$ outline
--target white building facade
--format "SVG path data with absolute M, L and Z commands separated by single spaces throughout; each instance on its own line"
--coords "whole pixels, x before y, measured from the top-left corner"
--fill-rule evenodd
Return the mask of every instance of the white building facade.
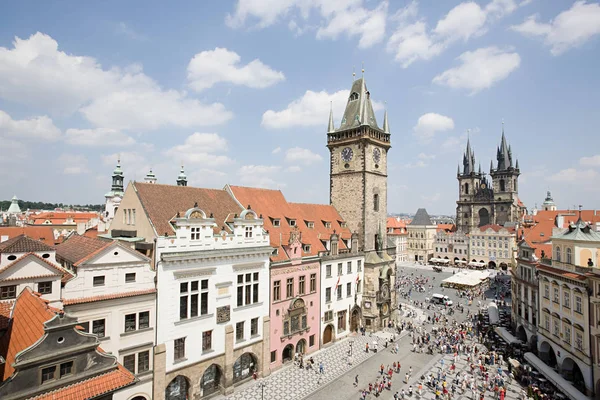
M 151 260 L 139 253 L 115 241 L 92 253 L 73 265 L 73 271 L 76 275 L 65 284 L 62 293 L 64 309 L 70 316 L 75 317 L 86 332 L 98 335 L 103 350 L 115 356 L 122 365 L 136 375 L 139 382 L 114 394 L 114 400 L 129 400 L 134 398 L 152 400 L 153 356 L 156 314 L 155 310 L 156 292 L 154 281 L 155 274 L 151 267 Z
M 355 326 L 362 318 L 361 312 L 362 298 L 362 288 L 364 280 L 364 253 L 356 252 L 357 242 L 351 250 L 340 253 L 337 246 L 338 238 L 335 233 L 330 237 L 329 252 L 321 255 L 321 279 L 320 283 L 321 307 L 321 344 L 325 345 L 345 337 L 358 330 L 361 326 Z
M 469 236 L 461 232 L 447 232 L 443 230 L 439 230 L 436 234 L 434 244 L 434 256 L 435 258 L 448 260 L 455 265 L 467 265 L 469 254 Z
M 194 207 L 173 220 L 175 237 L 158 237 L 156 244 L 156 266 L 158 282 L 158 317 L 160 321 L 157 333 L 157 346 L 155 357 L 154 399 L 202 398 L 218 393 L 231 393 L 235 384 L 251 378 L 254 373 L 265 376 L 269 374 L 269 257 L 272 251 L 268 235 L 263 229 L 263 221 L 250 209 L 242 211 L 238 218 L 237 214 L 226 223 L 233 233 L 213 231 L 221 227 L 199 207 Z

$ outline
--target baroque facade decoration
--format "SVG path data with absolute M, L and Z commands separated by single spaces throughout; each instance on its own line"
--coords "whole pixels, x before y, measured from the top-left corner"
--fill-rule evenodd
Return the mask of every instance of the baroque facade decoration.
M 358 249 L 365 252 L 365 263 L 363 293 L 363 318 L 366 329 L 373 330 L 386 326 L 395 307 L 395 301 L 392 296 L 395 273 L 395 259 L 388 255 L 387 227 L 387 157 L 391 144 L 387 110 L 384 115 L 383 127 L 378 126 L 373 109 L 370 94 L 363 76 L 353 82 L 340 126 L 336 130 L 331 110 L 327 134 L 327 146 L 330 152 L 330 202 L 346 221 L 351 231 L 358 233 Z

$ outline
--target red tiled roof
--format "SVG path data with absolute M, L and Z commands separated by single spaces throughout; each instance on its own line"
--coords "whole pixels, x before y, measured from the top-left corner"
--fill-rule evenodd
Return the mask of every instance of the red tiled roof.
M 48 306 L 46 302 L 32 292 L 30 288 L 26 287 L 19 295 L 14 306 L 8 332 L 0 339 L 0 354 L 5 358 L 6 362 L 0 366 L 0 373 L 4 381 L 8 379 L 14 372 L 12 365 L 14 363 L 16 354 L 32 345 L 44 335 L 44 323 L 52 318 L 55 314 Z
M 50 221 L 52 225 L 58 225 L 65 224 L 68 219 L 72 219 L 74 223 L 83 222 L 87 222 L 95 218 L 99 218 L 101 216 L 97 213 L 93 212 L 47 212 L 39 214 L 30 216 L 30 223 L 37 225 L 41 225 L 45 223 L 45 221 Z
M 12 253 L 35 252 L 54 251 L 54 248 L 48 245 L 43 242 L 29 237 L 24 234 L 21 234 L 1 243 L 0 244 L 0 253 Z
M 212 213 L 218 226 L 215 231 L 220 231 L 223 226 L 229 231 L 225 223 L 230 214 L 241 213 L 242 209 L 224 189 L 209 189 L 186 186 L 180 186 L 157 184 L 150 184 L 134 182 L 133 186 L 136 191 L 145 212 L 152 223 L 156 234 L 161 237 L 166 233 L 170 235 L 175 232 L 170 222 L 178 212 L 187 211 L 197 203 L 199 208 L 203 210 L 208 217 Z
M 30 257 L 34 257 L 41 261 L 55 270 L 58 274 L 63 276 L 62 281 L 65 282 L 74 276 L 68 271 L 59 266 L 52 263 L 34 253 L 27 253 L 20 257 L 16 260 L 5 266 L 0 269 L 0 274 L 6 271 L 25 259 Z M 36 278 L 33 276 L 28 276 L 19 278 L 17 279 L 32 278 Z M 9 279 L 4 279 L 5 282 Z M 50 274 L 46 276 L 51 276 Z
M 91 238 L 97 238 L 98 234 L 99 234 L 97 226 L 92 228 L 88 229 L 84 232 L 83 236 Z
M 66 306 L 87 303 L 108 300 L 124 298 L 156 293 L 156 289 L 151 289 L 113 294 L 102 295 L 89 297 L 68 299 L 62 299 L 63 305 Z
M 479 228 L 481 232 L 485 232 L 487 229 L 491 229 L 496 232 L 498 232 L 502 229 L 505 229 L 510 232 L 515 232 L 515 228 L 513 227 L 505 227 L 501 225 L 495 224 L 489 224 L 479 227 Z
M 557 268 L 541 264 L 538 263 L 536 267 L 539 270 L 545 271 L 553 274 L 562 276 L 569 279 L 584 281 L 588 278 L 584 274 L 580 274 L 574 273 Z
M 78 400 L 95 398 L 107 393 L 113 392 L 134 383 L 136 379 L 135 376 L 119 364 L 117 369 L 111 371 L 71 385 L 64 387 L 30 398 L 29 400 Z
M 525 207 L 524 203 L 519 199 L 521 198 L 517 198 L 517 205 L 520 207 Z
M 75 265 L 93 253 L 111 244 L 113 242 L 100 239 L 87 237 L 76 234 L 72 234 L 67 240 L 56 246 L 56 257 L 65 260 Z
M 456 226 L 453 224 L 437 224 L 436 232 L 443 230 L 446 232 L 453 232 L 456 230 Z
M 398 217 L 387 217 L 386 226 L 388 229 L 391 228 L 406 228 L 407 223 L 411 222 L 406 220 L 401 219 Z
M 53 246 L 55 243 L 53 231 L 51 227 L 35 226 L 25 226 L 21 227 L 0 227 L 0 236 L 7 236 L 10 238 L 23 234 L 33 239 L 41 241 L 49 246 Z
M 13 300 L 9 301 L 4 301 L 0 302 L 0 331 L 1 331 L 7 328 L 9 324 L 10 319 L 10 315 L 13 305 L 14 307 L 15 301 Z
M 307 255 L 317 255 L 319 251 L 326 251 L 321 240 L 328 240 L 335 229 L 342 239 L 349 240 L 352 232 L 347 228 L 342 228 L 340 224 L 343 220 L 333 206 L 313 204 L 289 203 L 280 190 L 276 190 L 235 186 L 229 186 L 236 199 L 243 205 L 250 205 L 255 212 L 263 215 L 264 223 L 264 229 L 269 230 L 271 246 L 278 249 L 278 254 L 271 256 L 271 261 L 283 261 L 289 259 L 282 245 L 287 245 L 291 231 L 294 227 L 290 226 L 288 219 L 294 219 L 301 234 L 302 243 L 310 245 L 311 250 Z M 273 226 L 273 220 L 279 219 L 280 223 L 279 227 Z M 346 249 L 345 244 L 340 240 L 339 249 Z M 314 228 L 308 228 L 307 222 L 314 222 Z M 331 222 L 331 228 L 326 228 L 323 222 Z

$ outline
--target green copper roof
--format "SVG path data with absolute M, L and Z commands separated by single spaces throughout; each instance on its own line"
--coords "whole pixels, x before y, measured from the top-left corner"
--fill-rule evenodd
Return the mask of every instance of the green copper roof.
M 590 225 L 579 219 L 575 224 L 571 224 L 565 232 L 552 236 L 552 239 L 574 240 L 579 241 L 587 241 L 600 242 L 600 232 L 595 231 Z
M 346 107 L 340 127 L 337 131 L 345 130 L 357 127 L 363 125 L 367 125 L 375 129 L 381 130 L 377 124 L 370 97 L 370 93 L 368 92 L 364 78 L 361 78 L 354 81 L 351 89 Z

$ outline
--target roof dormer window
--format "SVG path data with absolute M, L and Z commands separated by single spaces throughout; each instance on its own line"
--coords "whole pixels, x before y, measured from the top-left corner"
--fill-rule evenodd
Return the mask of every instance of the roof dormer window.
M 314 222 L 312 221 L 306 221 L 306 224 L 308 228 L 313 229 L 314 227 Z
M 274 256 L 277 256 L 278 254 L 278 248 L 274 248 L 272 252 L 273 257 Z
M 303 247 L 303 252 L 308 253 L 310 253 L 311 249 L 311 246 L 308 244 L 303 244 L 302 249 Z
M 352 92 L 349 98 L 349 101 L 353 101 L 358 99 L 359 97 L 358 93 L 356 92 Z
M 296 226 L 296 220 L 294 219 L 288 219 L 288 222 L 289 226 L 294 227 Z
M 280 227 L 280 219 L 278 219 L 272 218 L 272 223 L 273 227 Z
M 326 229 L 327 228 L 331 228 L 331 222 L 329 221 L 322 221 Z

